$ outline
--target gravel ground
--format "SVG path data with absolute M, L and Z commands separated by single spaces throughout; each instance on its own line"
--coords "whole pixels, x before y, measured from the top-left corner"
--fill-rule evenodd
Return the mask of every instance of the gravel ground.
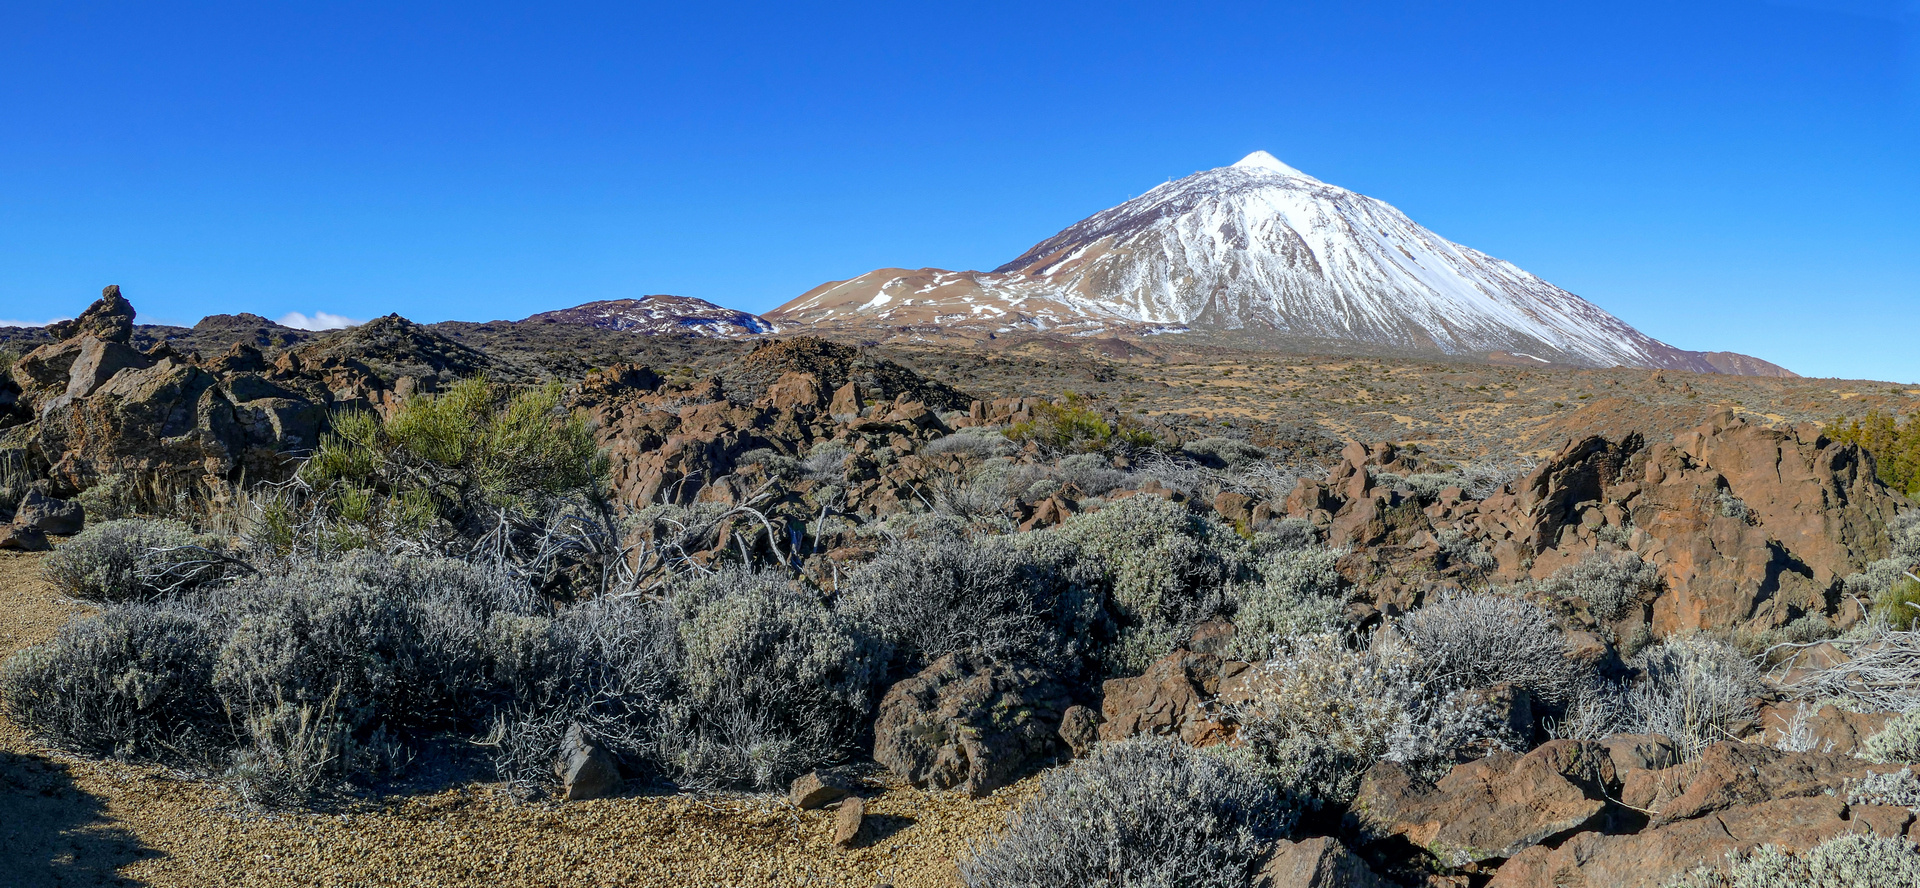
M 830 844 L 833 810 L 801 812 L 772 797 L 631 796 L 566 804 L 518 803 L 496 784 L 474 784 L 432 794 L 353 805 L 338 813 L 273 813 L 252 809 L 226 787 L 153 767 L 72 757 L 33 743 L 20 728 L 0 717 L 0 884 L 37 888 L 44 885 L 259 886 L 785 886 L 930 888 L 957 885 L 953 863 L 969 844 L 1003 826 L 1012 806 L 1036 791 L 1032 778 L 981 801 L 897 785 L 868 798 L 866 838 L 860 846 L 843 851 Z M 0 652 L 8 653 L 47 638 L 85 606 L 63 601 L 38 578 L 40 556 L 0 553 Z

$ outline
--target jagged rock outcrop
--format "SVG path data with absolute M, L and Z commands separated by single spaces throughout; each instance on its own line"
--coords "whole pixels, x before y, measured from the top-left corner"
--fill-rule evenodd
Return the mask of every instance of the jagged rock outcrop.
M 832 479 L 846 488 L 841 510 L 869 516 L 892 513 L 923 496 L 915 492 L 933 468 L 953 469 L 957 456 L 918 453 L 924 443 L 951 432 L 931 404 L 914 398 L 916 392 L 950 400 L 961 397 L 895 366 L 871 388 L 863 388 L 841 346 L 816 340 L 798 345 L 768 342 L 746 358 L 751 370 L 732 375 L 733 383 L 715 379 L 667 387 L 650 371 L 625 365 L 587 378 L 575 404 L 590 409 L 608 456 L 616 500 L 631 509 L 654 503 L 743 502 L 773 478 L 765 464 L 740 464 L 742 455 L 763 449 L 790 459 L 805 458 L 816 445 L 832 441 L 844 450 L 845 460 Z M 837 415 L 826 394 L 841 379 L 838 398 L 855 403 L 848 414 Z M 772 377 L 770 384 L 737 390 L 755 378 L 754 373 Z M 787 492 L 808 489 L 808 481 L 788 479 Z
M 1376 591 L 1377 604 L 1408 606 L 1429 588 L 1409 588 L 1395 572 L 1465 585 L 1484 580 L 1546 579 L 1596 553 L 1632 552 L 1659 569 L 1660 591 L 1631 609 L 1616 628 L 1622 638 L 1641 625 L 1658 637 L 1705 628 L 1763 633 L 1809 617 L 1848 626 L 1861 616 L 1857 603 L 1841 594 L 1845 577 L 1886 553 L 1889 523 L 1906 501 L 1875 480 L 1872 457 L 1854 445 L 1826 439 L 1815 427 L 1771 428 L 1723 413 L 1667 442 L 1589 437 L 1569 441 L 1556 456 L 1482 501 L 1451 488 L 1426 501 L 1376 478 L 1379 472 L 1415 472 L 1419 462 L 1389 445 L 1350 445 L 1326 479 L 1302 481 L 1284 503 L 1284 513 L 1325 527 L 1329 542 L 1362 550 L 1352 562 Z M 1451 563 L 1436 541 L 1446 531 L 1458 534 L 1493 558 L 1484 569 Z

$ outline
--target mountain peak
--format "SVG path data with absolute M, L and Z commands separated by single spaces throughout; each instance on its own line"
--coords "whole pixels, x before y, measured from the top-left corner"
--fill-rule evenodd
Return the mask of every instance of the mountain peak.
M 1310 179 L 1312 178 L 1281 161 L 1265 150 L 1257 150 L 1233 164 L 1231 168 L 1246 170 L 1262 170 L 1274 172 L 1291 177 Z

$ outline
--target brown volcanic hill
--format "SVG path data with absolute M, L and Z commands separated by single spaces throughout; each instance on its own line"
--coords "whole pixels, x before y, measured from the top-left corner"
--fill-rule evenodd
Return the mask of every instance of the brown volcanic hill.
M 447 382 L 483 374 L 495 374 L 516 369 L 505 363 L 433 330 L 391 313 L 358 326 L 338 331 L 292 350 L 291 354 L 302 366 L 321 367 L 352 362 L 363 364 L 389 382 L 403 376 Z
M 620 331 L 635 331 L 653 334 L 683 333 L 701 336 L 720 337 L 750 336 L 779 332 L 779 328 L 764 318 L 742 311 L 727 308 L 697 298 L 659 294 L 635 298 L 595 301 L 569 308 L 535 314 L 520 322 L 529 324 L 544 323 L 573 324 Z

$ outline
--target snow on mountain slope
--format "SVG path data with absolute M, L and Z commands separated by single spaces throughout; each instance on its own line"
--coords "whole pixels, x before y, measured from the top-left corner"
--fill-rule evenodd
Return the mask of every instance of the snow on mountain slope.
M 1513 353 L 1582 366 L 1622 365 L 1721 372 L 1722 366 L 1773 375 L 1787 372 L 1757 359 L 1711 361 L 1646 336 L 1597 306 L 1504 261 L 1441 238 L 1382 201 L 1319 181 L 1261 151 L 1235 164 L 1183 177 L 1073 225 L 989 273 L 886 269 L 819 287 L 768 314 L 775 319 L 813 323 L 930 324 L 1085 332 L 1137 326 L 1266 331 L 1280 336 L 1366 343 L 1385 348 L 1461 354 Z
M 697 298 L 669 295 L 648 295 L 643 297 L 590 302 L 571 308 L 539 313 L 524 319 L 521 323 L 568 323 L 625 331 L 635 331 L 652 334 L 683 333 L 713 337 L 730 337 L 777 333 L 781 328 L 766 319 L 747 312 L 726 308 Z

